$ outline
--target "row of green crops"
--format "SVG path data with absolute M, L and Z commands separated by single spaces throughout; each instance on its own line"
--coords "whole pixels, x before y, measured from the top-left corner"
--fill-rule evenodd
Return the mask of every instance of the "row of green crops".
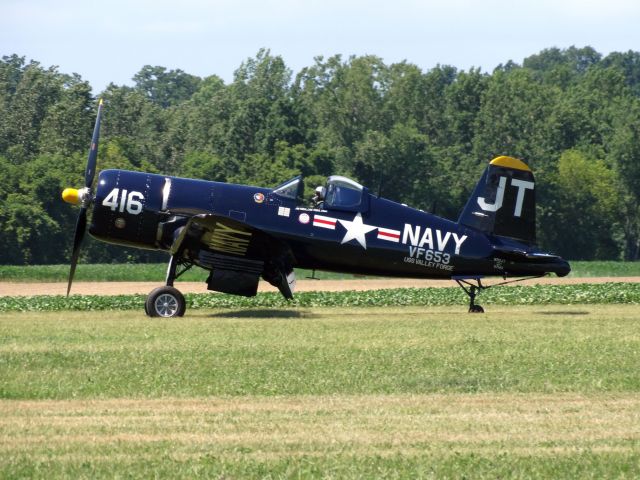
M 410 288 L 362 291 L 324 292 L 304 292 L 297 294 L 293 301 L 287 301 L 278 293 L 261 293 L 252 298 L 215 294 L 189 294 L 185 295 L 189 309 L 236 308 L 336 307 L 347 306 L 353 307 L 420 306 L 465 305 L 468 297 L 458 288 Z M 492 288 L 482 292 L 479 298 L 479 303 L 503 305 L 568 304 L 640 304 L 640 283 L 604 283 L 598 284 L 515 286 L 499 288 Z M 74 295 L 70 297 L 58 296 L 5 297 L 0 297 L 0 312 L 19 311 L 105 310 L 116 309 L 125 310 L 142 308 L 145 299 L 144 295 L 99 296 L 88 295 Z
M 78 267 L 75 276 L 75 281 L 158 281 L 164 278 L 166 270 L 166 264 L 83 264 Z M 66 282 L 69 271 L 69 265 L 46 265 L 18 266 L 2 265 L 0 269 L 0 281 L 29 282 Z M 590 261 L 576 261 L 571 263 L 573 277 L 631 276 L 640 276 L 640 262 Z M 196 268 L 185 273 L 180 280 L 187 281 L 205 281 L 209 272 Z M 314 276 L 323 279 L 331 279 L 354 278 L 353 275 L 317 271 Z M 313 274 L 310 270 L 296 269 L 297 278 L 304 278 Z

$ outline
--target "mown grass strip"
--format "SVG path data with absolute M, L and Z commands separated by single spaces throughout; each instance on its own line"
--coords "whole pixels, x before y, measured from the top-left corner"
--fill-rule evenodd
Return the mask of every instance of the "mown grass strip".
M 215 294 L 186 294 L 188 309 L 233 308 L 344 307 L 429 306 L 464 305 L 467 303 L 467 298 L 458 287 L 446 288 L 410 288 L 364 291 L 326 292 L 300 292 L 293 301 L 287 301 L 278 293 L 261 293 L 252 298 Z M 640 304 L 640 283 L 605 283 L 600 284 L 515 286 L 500 288 L 493 288 L 482 292 L 478 303 L 505 305 L 569 304 Z M 145 299 L 144 295 L 98 296 L 90 295 L 74 295 L 70 297 L 58 296 L 5 297 L 0 297 L 0 312 L 21 311 L 105 310 L 116 309 L 123 310 L 140 309 Z
M 4 414 L 0 439 L 0 478 L 111 478 L 115 477 L 140 478 L 371 478 L 635 478 L 640 474 L 638 420 L 639 400 L 635 395 L 484 395 L 452 394 L 444 395 L 417 395 L 308 396 L 172 399 L 39 402 L 0 402 Z

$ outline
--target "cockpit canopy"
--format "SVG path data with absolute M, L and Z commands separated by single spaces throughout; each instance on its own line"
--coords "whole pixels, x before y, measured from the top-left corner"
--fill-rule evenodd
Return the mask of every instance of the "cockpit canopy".
M 281 184 L 274 189 L 274 193 L 282 197 L 290 199 L 302 201 L 303 197 L 304 189 L 303 179 L 301 175 L 299 175 Z
M 358 183 L 346 177 L 334 175 L 329 177 L 327 181 L 325 203 L 325 207 L 329 208 L 354 209 L 360 206 L 362 202 L 364 187 Z
M 316 201 L 321 201 L 316 206 L 321 208 L 365 212 L 368 208 L 368 200 L 367 189 L 355 181 L 343 176 L 334 175 L 327 178 L 326 186 L 323 191 L 325 198 L 315 198 Z M 301 203 L 303 200 L 304 188 L 302 176 L 297 176 L 281 184 L 275 188 L 273 192 L 281 197 Z

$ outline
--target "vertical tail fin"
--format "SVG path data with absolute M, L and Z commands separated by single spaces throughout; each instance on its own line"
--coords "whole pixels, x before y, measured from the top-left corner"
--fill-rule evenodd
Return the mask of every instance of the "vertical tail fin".
M 491 234 L 513 238 L 534 245 L 536 241 L 535 216 L 535 184 L 533 174 L 529 167 L 523 162 L 511 157 L 501 156 L 492 160 L 484 172 L 472 195 L 468 201 L 457 223 Z

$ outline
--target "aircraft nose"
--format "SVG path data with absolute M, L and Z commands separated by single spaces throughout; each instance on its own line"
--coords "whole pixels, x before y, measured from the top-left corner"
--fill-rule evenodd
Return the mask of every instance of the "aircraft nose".
M 81 205 L 86 207 L 92 202 L 93 198 L 91 192 L 89 188 L 76 189 L 72 188 L 66 188 L 62 193 L 62 197 L 65 202 L 75 205 Z

